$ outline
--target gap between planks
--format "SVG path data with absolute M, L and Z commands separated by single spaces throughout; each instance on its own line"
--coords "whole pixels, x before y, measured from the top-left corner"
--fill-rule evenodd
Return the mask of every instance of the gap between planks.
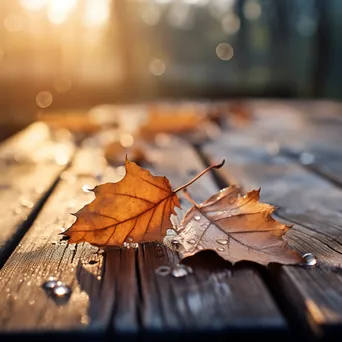
M 54 189 L 58 181 L 59 175 L 68 165 L 71 161 L 74 151 L 74 145 L 72 140 L 69 135 L 61 134 L 60 130 L 49 129 L 45 124 L 39 122 L 31 125 L 22 131 L 5 141 L 0 146 L 0 169 L 1 173 L 0 188 L 0 213 L 1 219 L 0 242 L 0 268 L 2 267 L 21 239 L 32 224 L 43 205 Z
M 279 272 L 268 274 L 265 278 L 278 301 L 284 309 L 292 323 L 305 322 L 306 327 L 318 338 L 331 339 L 338 338 L 342 332 L 342 294 L 339 290 L 342 279 L 340 270 L 330 270 L 329 266 L 340 266 L 342 261 L 341 254 L 342 250 L 340 238 L 342 230 L 339 204 L 342 199 L 342 191 L 326 180 L 319 177 L 281 154 L 271 155 L 268 150 L 268 143 L 277 141 L 278 136 L 269 126 L 268 136 L 263 136 L 262 131 L 263 122 L 260 118 L 259 127 L 252 127 L 235 132 L 226 132 L 220 139 L 205 146 L 203 150 L 209 160 L 226 157 L 227 162 L 222 171 L 222 175 L 230 183 L 240 184 L 247 190 L 261 187 L 261 199 L 278 207 L 276 215 L 286 223 L 296 222 L 294 228 L 290 230 L 288 237 L 289 243 L 303 253 L 310 251 L 317 255 L 319 262 L 328 265 L 329 268 L 306 268 L 285 266 L 280 268 Z M 305 130 L 288 142 L 291 146 L 302 145 L 306 138 Z M 286 128 L 277 126 L 279 131 L 283 128 L 283 136 L 286 137 Z M 294 313 L 296 317 L 293 321 L 289 315 Z M 279 295 L 284 296 L 286 300 L 279 300 Z M 275 127 L 277 122 L 276 115 L 273 119 Z M 281 143 L 286 144 L 285 138 Z M 271 277 L 276 275 L 276 279 Z
M 103 151 L 86 148 L 78 151 L 71 169 L 63 173 L 61 181 L 30 229 L 6 263 L 0 273 L 0 291 L 6 294 L 0 301 L 0 335 L 2 339 L 36 340 L 48 337 L 58 339 L 72 335 L 75 340 L 84 340 L 89 334 L 98 340 L 116 338 L 149 340 L 162 335 L 164 340 L 186 332 L 210 336 L 250 338 L 251 334 L 261 336 L 269 335 L 280 339 L 287 335 L 287 326 L 255 268 L 248 265 L 244 268 L 231 271 L 227 264 L 219 266 L 214 272 L 200 262 L 194 266 L 195 272 L 184 279 L 167 279 L 155 274 L 155 268 L 160 264 L 164 265 L 169 261 L 165 248 L 154 244 L 143 245 L 138 251 L 132 250 L 113 249 L 107 252 L 106 260 L 98 249 L 87 244 L 71 245 L 58 241 L 58 234 L 73 221 L 69 211 L 76 211 L 92 199 L 94 194 L 82 191 L 82 186 L 86 184 L 90 188 L 97 184 L 99 174 L 104 177 L 102 181 L 118 179 L 117 169 L 107 167 L 102 163 Z M 159 148 L 151 146 L 146 150 L 153 161 L 153 174 L 166 174 L 175 186 L 188 181 L 189 174 L 202 169 L 203 165 L 192 148 L 185 143 L 176 140 L 168 147 Z M 49 276 L 53 276 L 71 286 L 73 292 L 68 302 L 58 306 L 40 287 Z M 218 190 L 209 173 L 190 190 L 196 200 L 201 201 Z M 157 287 L 160 296 L 152 290 Z M 207 282 L 213 273 L 213 280 Z M 212 320 L 214 313 L 217 321 Z

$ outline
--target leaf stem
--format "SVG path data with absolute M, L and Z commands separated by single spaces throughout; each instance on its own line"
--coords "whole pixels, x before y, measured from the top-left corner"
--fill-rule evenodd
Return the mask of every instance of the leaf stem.
M 192 184 L 206 173 L 212 169 L 218 169 L 222 167 L 224 165 L 225 161 L 223 158 L 223 161 L 219 164 L 217 164 L 211 165 L 201 172 L 191 180 L 185 184 L 179 187 L 174 190 L 173 189 L 173 193 L 176 193 L 186 188 Z

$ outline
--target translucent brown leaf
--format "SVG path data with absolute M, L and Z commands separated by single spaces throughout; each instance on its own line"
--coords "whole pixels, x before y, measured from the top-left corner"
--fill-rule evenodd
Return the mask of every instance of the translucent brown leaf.
M 271 218 L 271 215 L 275 208 L 271 205 L 259 202 L 259 190 L 253 190 L 244 196 L 240 196 L 240 190 L 236 185 L 222 190 L 211 197 L 200 205 L 195 204 L 186 214 L 181 224 L 179 235 L 172 238 L 172 245 L 176 246 L 183 259 L 202 250 L 208 249 L 216 251 L 223 258 L 233 263 L 244 260 L 253 261 L 263 265 L 273 262 L 284 264 L 294 264 L 302 262 L 301 256 L 289 247 L 283 236 L 291 228 Z
M 73 243 L 88 242 L 95 245 L 102 246 L 122 246 L 124 242 L 136 242 L 161 241 L 166 234 L 166 230 L 172 226 L 170 220 L 171 213 L 176 215 L 175 206 L 180 207 L 179 200 L 175 192 L 172 191 L 169 181 L 166 177 L 154 176 L 147 170 L 140 167 L 136 164 L 126 159 L 126 173 L 123 179 L 116 183 L 108 183 L 98 186 L 93 189 L 96 197 L 91 203 L 85 206 L 79 211 L 75 215 L 77 219 L 71 227 L 63 233 L 70 238 L 68 243 Z

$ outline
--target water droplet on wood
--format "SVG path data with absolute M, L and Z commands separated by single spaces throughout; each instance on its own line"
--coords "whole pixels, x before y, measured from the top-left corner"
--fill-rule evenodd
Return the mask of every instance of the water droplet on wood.
M 22 199 L 21 201 L 21 205 L 22 207 L 33 208 L 33 204 L 34 206 L 33 202 L 27 199 Z
M 68 286 L 67 286 L 60 282 L 57 282 L 56 286 L 52 289 L 52 291 L 53 295 L 59 298 L 65 298 L 70 296 L 72 291 L 71 292 L 71 288 Z
M 194 273 L 193 272 L 192 268 L 185 265 L 179 264 L 174 268 L 173 268 L 171 273 L 173 277 L 179 278 L 184 277 L 192 273 Z
M 315 156 L 313 154 L 306 152 L 302 152 L 304 153 L 301 153 L 299 157 L 299 161 L 304 165 L 308 165 L 312 164 L 315 160 Z
M 162 276 L 166 276 L 170 274 L 171 272 L 171 267 L 169 266 L 162 266 L 158 267 L 155 271 L 156 274 Z
M 303 256 L 303 257 L 305 264 L 305 265 L 312 266 L 316 265 L 317 261 L 316 257 L 311 253 L 305 253 Z
M 13 210 L 14 214 L 19 215 L 22 211 L 22 209 L 20 208 L 16 208 Z
M 57 279 L 56 281 L 53 277 L 50 277 L 48 281 L 47 281 L 41 286 L 47 291 L 51 291 L 55 286 L 56 288 L 57 283 Z

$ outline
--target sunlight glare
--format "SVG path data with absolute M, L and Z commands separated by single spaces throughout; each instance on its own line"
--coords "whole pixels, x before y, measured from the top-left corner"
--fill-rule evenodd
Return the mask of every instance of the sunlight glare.
M 86 27 L 97 27 L 101 26 L 106 22 L 108 21 L 110 14 L 110 0 L 86 0 L 85 6 L 85 10 L 83 18 L 83 22 Z
M 49 0 L 47 13 L 48 15 L 49 20 L 54 24 L 60 24 L 67 20 L 69 14 L 75 7 L 77 3 L 77 0 Z
M 32 11 L 38 11 L 42 9 L 47 2 L 47 0 L 20 0 L 20 2 L 21 6 L 27 10 Z

